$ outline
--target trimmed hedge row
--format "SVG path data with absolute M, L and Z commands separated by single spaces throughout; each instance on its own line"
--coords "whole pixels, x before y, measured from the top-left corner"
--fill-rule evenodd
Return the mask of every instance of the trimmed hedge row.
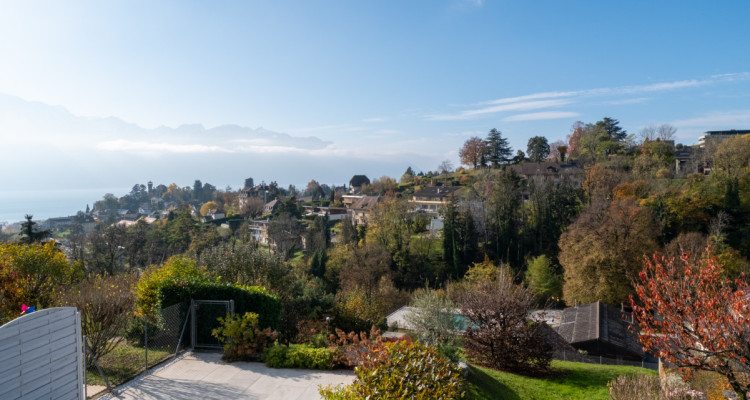
M 160 288 L 159 296 L 161 307 L 165 308 L 174 304 L 185 302 L 189 303 L 191 299 L 200 300 L 234 300 L 235 307 L 234 312 L 240 315 L 250 312 L 258 314 L 258 325 L 260 329 L 270 328 L 278 331 L 281 312 L 281 302 L 277 297 L 268 293 L 263 287 L 251 286 L 237 286 L 216 282 L 168 282 Z
M 334 368 L 337 350 L 328 348 L 315 348 L 303 345 L 293 345 L 289 347 L 281 345 L 277 345 L 265 349 L 263 355 L 266 366 L 273 368 L 294 368 L 326 370 Z

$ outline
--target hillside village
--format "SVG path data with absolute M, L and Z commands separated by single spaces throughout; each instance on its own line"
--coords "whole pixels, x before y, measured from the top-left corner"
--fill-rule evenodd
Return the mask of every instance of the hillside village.
M 410 166 L 398 180 L 385 176 L 374 179 L 356 172 L 345 186 L 325 185 L 312 179 L 304 189 L 246 179 L 240 191 L 223 190 L 197 180 L 193 186 L 138 184 L 121 199 L 109 194 L 82 213 L 36 223 L 28 216 L 13 239 L 61 250 L 69 273 L 40 275 L 40 287 L 20 289 L 24 297 L 4 300 L 4 317 L 10 319 L 15 302 L 53 303 L 42 287 L 74 288 L 96 278 L 132 277 L 140 288 L 158 276 L 210 282 L 238 287 L 260 286 L 281 303 L 277 324 L 279 344 L 307 343 L 325 332 L 367 332 L 378 327 L 389 340 L 411 338 L 463 352 L 464 358 L 498 370 L 548 372 L 550 359 L 658 368 L 660 357 L 639 339 L 639 302 L 632 297 L 645 258 L 656 253 L 700 259 L 705 250 L 721 264 L 723 277 L 733 279 L 750 269 L 750 131 L 709 131 L 698 146 L 677 145 L 672 138 L 628 135 L 612 118 L 575 126 L 567 142 L 549 143 L 543 136 L 530 139 L 526 154 L 519 150 L 514 157 L 501 132 L 492 129 L 486 138 L 469 138 L 460 151 L 463 167 L 454 168 L 447 161 L 436 171 L 415 173 Z M 538 354 L 512 353 L 513 363 L 501 357 L 478 362 L 487 349 L 470 344 L 479 333 L 481 307 L 498 301 L 492 290 L 506 290 L 510 298 L 526 299 L 513 306 L 522 320 L 533 321 L 524 348 L 544 351 Z M 464 323 L 447 327 L 420 324 L 418 314 L 434 308 Z M 501 342 L 497 329 L 486 334 Z

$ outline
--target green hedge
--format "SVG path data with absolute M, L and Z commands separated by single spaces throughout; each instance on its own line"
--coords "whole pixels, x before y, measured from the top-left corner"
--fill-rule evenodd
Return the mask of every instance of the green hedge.
M 295 368 L 325 370 L 332 369 L 335 363 L 336 349 L 322 348 L 314 348 L 309 346 L 299 345 L 293 345 L 289 347 L 281 345 L 277 345 L 272 347 L 265 349 L 263 356 L 266 366 L 273 368 Z
M 178 303 L 189 303 L 191 299 L 200 300 L 234 300 L 235 307 L 234 312 L 241 315 L 247 312 L 257 313 L 259 317 L 258 324 L 260 329 L 270 328 L 278 331 L 281 312 L 281 302 L 277 297 L 268 293 L 264 288 L 255 286 L 237 286 L 215 282 L 182 282 L 176 283 L 168 282 L 160 288 L 159 296 L 161 307 L 165 308 Z

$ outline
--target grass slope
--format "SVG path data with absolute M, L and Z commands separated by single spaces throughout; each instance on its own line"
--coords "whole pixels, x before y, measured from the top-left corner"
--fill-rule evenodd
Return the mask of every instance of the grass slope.
M 559 361 L 552 361 L 552 375 L 541 378 L 535 378 L 473 366 L 470 369 L 468 390 L 469 398 L 480 400 L 582 400 L 609 399 L 607 383 L 616 377 L 623 374 L 656 374 L 651 370 L 635 367 L 602 365 Z

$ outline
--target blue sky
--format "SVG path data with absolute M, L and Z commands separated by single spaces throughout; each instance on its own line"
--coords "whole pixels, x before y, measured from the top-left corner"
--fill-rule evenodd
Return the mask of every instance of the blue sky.
M 750 32 L 747 28 L 750 2 L 646 1 L 495 1 L 483 0 L 366 1 L 22 1 L 0 1 L 0 135 L 4 140 L 0 155 L 10 165 L 22 164 L 30 147 L 38 163 L 32 168 L 0 172 L 0 179 L 24 190 L 42 186 L 125 187 L 149 180 L 190 185 L 194 179 L 238 187 L 245 177 L 302 185 L 311 179 L 340 185 L 356 173 L 398 177 L 409 166 L 428 171 L 447 158 L 458 164 L 457 150 L 469 136 L 484 136 L 492 127 L 501 130 L 515 149 L 525 150 L 529 136 L 542 135 L 552 141 L 565 138 L 574 121 L 594 122 L 605 116 L 616 117 L 631 134 L 650 124 L 670 123 L 678 128 L 678 140 L 692 145 L 705 129 L 750 129 Z M 238 127 L 223 131 L 212 129 L 226 124 Z

